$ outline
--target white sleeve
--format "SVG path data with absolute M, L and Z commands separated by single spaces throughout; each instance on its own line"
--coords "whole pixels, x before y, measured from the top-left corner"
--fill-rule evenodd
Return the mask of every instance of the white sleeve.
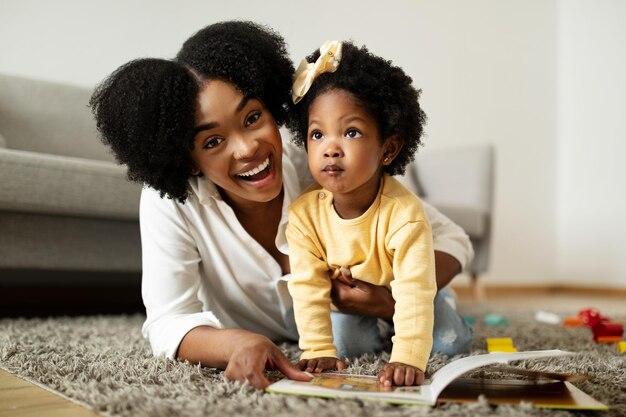
M 220 328 L 220 323 L 213 313 L 209 311 L 202 312 L 202 304 L 197 295 L 201 279 L 199 269 L 200 258 L 195 241 L 190 234 L 178 203 L 165 197 L 161 198 L 158 192 L 145 187 L 142 192 L 140 204 L 140 223 L 142 247 L 142 295 L 147 317 L 142 329 L 143 336 L 149 339 L 154 355 L 175 359 L 180 343 L 186 334 L 193 328 L 204 325 Z
M 422 200 L 424 206 L 432 227 L 434 250 L 447 253 L 457 259 L 460 263 L 463 271 L 469 265 L 474 256 L 474 251 L 470 240 L 468 236 L 461 227 L 457 225 L 431 205 Z

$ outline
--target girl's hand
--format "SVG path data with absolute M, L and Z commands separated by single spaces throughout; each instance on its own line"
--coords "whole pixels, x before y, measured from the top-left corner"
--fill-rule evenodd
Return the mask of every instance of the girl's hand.
M 325 370 L 336 370 L 341 371 L 345 369 L 345 364 L 343 360 L 332 357 L 319 357 L 321 358 L 308 359 L 304 359 L 299 362 L 299 367 L 302 371 L 319 373 Z
M 378 373 L 378 377 L 381 384 L 388 387 L 392 385 L 402 386 L 421 385 L 424 380 L 424 372 L 418 368 L 398 362 L 393 362 L 385 365 L 382 370 Z
M 248 332 L 244 332 L 233 340 L 233 349 L 227 364 L 224 374 L 230 380 L 242 381 L 247 381 L 256 388 L 263 389 L 267 387 L 270 383 L 265 374 L 264 370 L 277 370 L 283 373 L 287 378 L 302 381 L 307 381 L 312 380 L 310 376 L 296 369 L 293 364 L 289 361 L 278 347 L 266 337 L 258 334 Z
M 378 286 L 352 278 L 349 269 L 342 269 L 342 273 L 338 278 L 331 280 L 332 285 L 331 296 L 333 304 L 343 313 L 367 316 L 371 316 L 388 320 L 393 318 L 395 303 L 391 293 L 386 287 Z

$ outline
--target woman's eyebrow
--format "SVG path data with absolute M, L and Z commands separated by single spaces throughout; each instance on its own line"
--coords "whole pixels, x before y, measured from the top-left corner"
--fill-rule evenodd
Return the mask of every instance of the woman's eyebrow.
M 193 132 L 194 136 L 201 131 L 212 129 L 220 125 L 216 122 L 210 122 L 208 123 L 202 124 L 194 127 Z
M 252 97 L 251 95 L 245 95 L 240 102 L 236 108 L 236 111 L 237 113 L 241 111 L 246 105 Z
M 215 122 L 210 122 L 208 123 L 202 124 L 194 127 L 193 132 L 194 136 L 201 131 L 208 130 L 212 129 L 219 126 L 219 123 Z M 249 95 L 245 95 L 242 99 L 237 106 L 235 110 L 237 113 L 241 111 L 253 97 Z

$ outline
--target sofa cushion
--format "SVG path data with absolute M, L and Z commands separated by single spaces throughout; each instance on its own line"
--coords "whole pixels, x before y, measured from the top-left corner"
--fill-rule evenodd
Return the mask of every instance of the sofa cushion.
M 7 142 L 6 147 L 12 149 L 114 162 L 114 158 L 105 145 L 101 142 L 97 133 L 95 120 L 88 106 L 92 90 L 88 88 L 9 75 L 0 74 L 0 129 Z
M 140 186 L 126 180 L 126 169 L 113 163 L 52 155 L 44 155 L 39 153 L 0 148 L 0 210 L 23 212 L 74 215 L 89 217 L 129 219 L 138 219 Z
M 6 146 L 6 140 L 2 134 L 0 134 L 0 148 L 5 148 Z

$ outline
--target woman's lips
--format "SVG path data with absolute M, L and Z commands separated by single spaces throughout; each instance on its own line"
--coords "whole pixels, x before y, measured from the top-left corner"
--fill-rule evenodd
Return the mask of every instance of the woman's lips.
M 271 158 L 269 154 L 260 164 L 253 168 L 241 174 L 237 174 L 237 177 L 244 181 L 253 182 L 259 181 L 264 179 L 270 174 L 272 166 Z

